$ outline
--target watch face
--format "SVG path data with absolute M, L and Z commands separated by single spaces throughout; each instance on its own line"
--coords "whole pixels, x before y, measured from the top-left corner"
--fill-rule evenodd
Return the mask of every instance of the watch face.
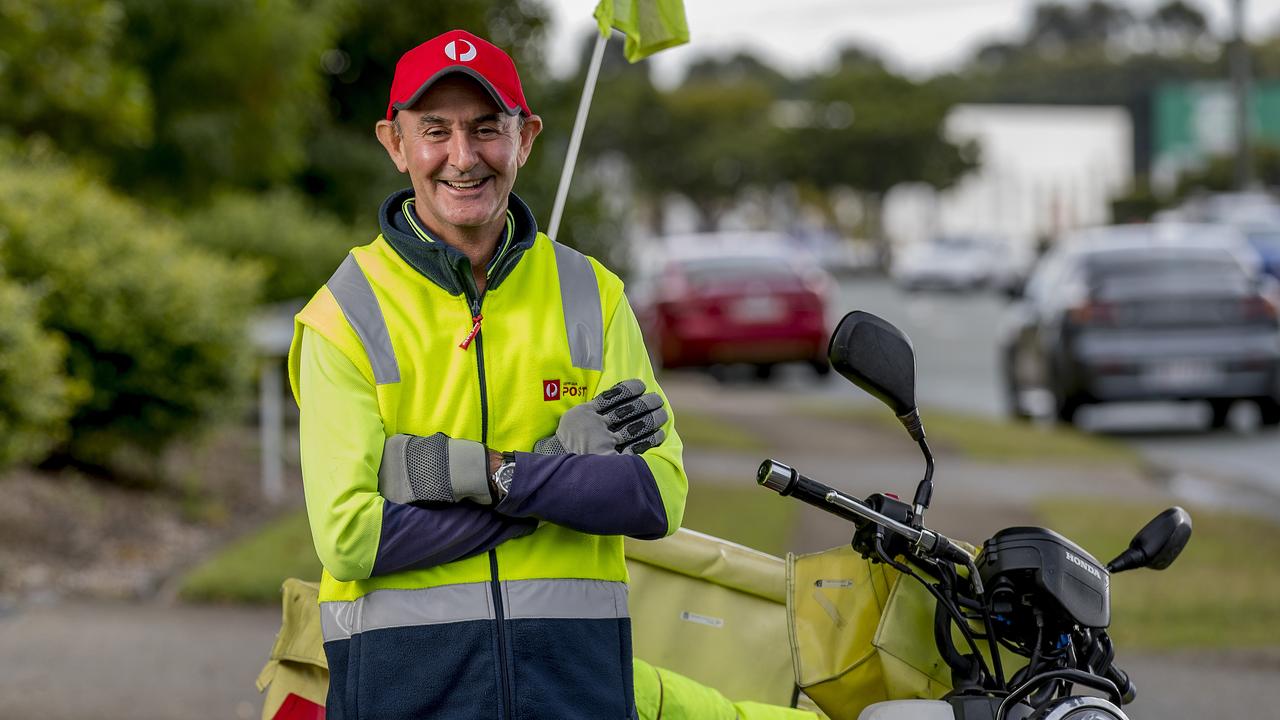
M 495 483 L 501 488 L 504 493 L 509 490 L 510 484 L 514 475 L 515 466 L 514 463 L 504 463 L 497 470 L 494 477 Z

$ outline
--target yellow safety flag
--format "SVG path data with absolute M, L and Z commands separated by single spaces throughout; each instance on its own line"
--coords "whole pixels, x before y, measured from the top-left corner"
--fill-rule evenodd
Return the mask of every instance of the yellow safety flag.
M 600 0 L 594 12 L 601 34 L 607 36 L 614 27 L 626 35 L 625 56 L 629 62 L 636 62 L 659 51 L 689 42 L 689 36 L 683 0 Z

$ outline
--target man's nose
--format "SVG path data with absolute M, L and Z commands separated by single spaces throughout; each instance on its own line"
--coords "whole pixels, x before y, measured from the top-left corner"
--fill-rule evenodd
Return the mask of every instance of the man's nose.
M 468 133 L 462 132 L 454 132 L 451 137 L 449 143 L 449 162 L 459 171 L 465 173 L 474 167 L 478 161 L 472 139 Z

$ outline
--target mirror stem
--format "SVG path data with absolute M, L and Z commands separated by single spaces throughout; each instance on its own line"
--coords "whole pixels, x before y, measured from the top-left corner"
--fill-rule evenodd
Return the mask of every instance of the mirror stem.
M 914 526 L 922 527 L 924 511 L 929 507 L 933 490 L 932 478 L 935 464 L 933 456 L 921 429 L 920 437 L 918 442 L 926 462 L 925 474 L 917 488 L 914 500 Z
M 921 417 L 918 408 L 914 408 L 901 415 L 897 416 L 900 422 L 906 429 L 912 438 L 921 444 L 927 457 L 931 457 L 928 448 L 924 444 L 925 434 Z

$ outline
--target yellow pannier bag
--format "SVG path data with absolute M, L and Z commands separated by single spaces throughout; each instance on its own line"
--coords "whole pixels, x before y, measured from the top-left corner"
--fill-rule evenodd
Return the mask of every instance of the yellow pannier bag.
M 634 656 L 717 689 L 730 698 L 789 706 L 795 686 L 787 633 L 785 563 L 782 559 L 702 533 L 683 529 L 659 541 L 626 541 L 625 547 L 631 581 L 629 600 Z
M 933 598 L 919 583 L 882 564 L 873 564 L 846 546 L 812 554 L 787 556 L 787 609 L 797 685 L 833 720 L 854 720 L 867 705 L 891 699 L 938 698 L 950 690 L 950 671 L 935 647 L 933 636 Z
M 923 585 L 887 566 L 864 559 L 847 545 L 814 554 L 787 556 L 787 611 L 796 683 L 833 720 L 855 720 L 866 705 L 887 700 L 938 699 L 951 690 L 951 671 L 936 647 L 933 632 L 935 599 Z M 1001 655 L 1006 678 L 1027 661 L 1004 650 Z M 967 645 L 953 626 L 953 640 L 962 653 Z M 989 650 L 981 641 L 978 648 L 990 665 Z M 976 548 L 961 543 L 972 555 Z
M 744 720 L 795 720 L 814 717 L 813 713 L 787 709 L 795 689 L 786 610 L 786 563 L 781 559 L 712 536 L 681 529 L 669 537 L 653 541 L 626 540 L 625 547 L 631 583 L 629 605 L 632 621 L 633 653 L 637 659 L 635 674 L 637 702 L 664 720 L 696 717 L 681 708 L 727 708 Z M 283 584 L 284 619 L 269 660 L 258 679 L 258 689 L 267 691 L 262 720 L 273 720 L 291 695 L 323 706 L 327 691 L 328 673 L 320 627 L 317 585 L 290 578 Z M 801 708 L 816 710 L 802 695 Z
M 278 633 L 267 663 L 256 680 L 259 692 L 266 691 L 262 716 L 263 720 L 273 720 L 292 695 L 322 707 L 326 701 L 328 682 L 327 660 L 324 653 L 318 599 L 319 584 L 291 578 L 282 583 L 283 611 L 281 628 Z M 302 714 L 285 712 L 285 716 Z

